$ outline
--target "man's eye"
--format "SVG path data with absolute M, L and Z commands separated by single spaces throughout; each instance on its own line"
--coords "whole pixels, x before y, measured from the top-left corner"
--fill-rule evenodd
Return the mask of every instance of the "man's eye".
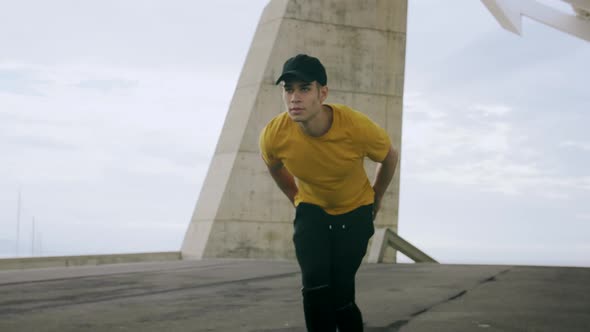
M 300 89 L 305 92 L 306 92 L 310 90 L 310 88 L 308 87 L 304 87 Z

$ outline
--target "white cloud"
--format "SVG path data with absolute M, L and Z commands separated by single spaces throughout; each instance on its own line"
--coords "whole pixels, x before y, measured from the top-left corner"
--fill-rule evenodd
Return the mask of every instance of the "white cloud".
M 529 195 L 563 199 L 569 198 L 568 191 L 573 190 L 581 190 L 590 191 L 590 176 L 577 177 L 549 174 L 544 172 L 533 163 L 519 163 L 499 157 L 498 158 L 447 165 L 438 165 L 430 169 L 423 169 L 416 171 L 408 171 L 408 177 L 427 182 L 452 185 L 469 186 L 478 191 L 489 192 L 496 192 L 509 195 Z
M 590 213 L 579 213 L 574 215 L 574 217 L 577 219 L 585 221 L 590 221 Z
M 231 91 L 212 93 L 208 87 L 228 83 L 214 78 L 206 82 L 201 81 L 197 74 L 190 72 L 133 70 L 111 67 L 100 67 L 19 65 L 14 67 L 36 73 L 36 78 L 50 80 L 54 83 L 42 90 L 43 96 L 33 98 L 17 94 L 0 94 L 0 100 L 4 106 L 1 112 L 0 133 L 2 150 L 15 156 L 10 163 L 4 163 L 0 169 L 16 178 L 35 178 L 41 182 L 43 178 L 60 179 L 86 179 L 101 176 L 105 167 L 134 169 L 139 172 L 172 174 L 193 178 L 194 161 L 207 164 L 215 146 L 209 143 L 217 140 L 229 103 Z M 108 82 L 109 88 L 89 89 L 79 87 L 80 82 Z M 186 163 L 187 158 L 192 159 L 191 163 Z
M 516 134 L 511 123 L 505 121 L 485 119 L 487 113 L 472 113 L 468 111 L 444 112 L 438 109 L 443 108 L 467 109 L 462 107 L 434 102 L 419 94 L 410 94 L 406 98 L 410 114 L 416 113 L 429 115 L 425 118 L 416 119 L 410 116 L 406 116 L 405 125 L 413 127 L 411 131 L 404 131 L 404 147 L 415 153 L 414 157 L 427 162 L 435 158 L 463 154 L 467 152 L 502 153 L 507 153 L 512 145 L 518 144 L 527 138 L 520 134 Z M 480 106 L 481 109 L 496 109 L 496 106 Z
M 84 80 L 75 85 L 78 87 L 89 89 L 96 89 L 104 93 L 112 93 L 118 90 L 127 90 L 136 87 L 138 82 L 136 81 L 117 79 L 110 79 L 106 80 Z
M 178 223 L 162 221 L 154 221 L 151 222 L 147 221 L 133 221 L 129 222 L 125 222 L 118 225 L 124 228 L 135 229 L 145 229 L 147 228 L 157 230 L 176 230 L 182 232 L 186 229 L 187 225 L 184 223 Z
M 569 148 L 578 149 L 586 151 L 590 151 L 590 142 L 586 142 L 578 141 L 566 140 L 568 141 L 562 141 L 559 145 L 560 147 L 565 148 Z
M 556 169 L 545 169 L 543 165 L 547 157 L 526 137 L 526 129 L 519 126 L 518 122 L 512 120 L 512 107 L 505 105 L 488 105 L 480 103 L 470 107 L 462 107 L 469 102 L 458 100 L 447 102 L 434 99 L 430 100 L 426 94 L 410 93 L 407 97 L 411 112 L 425 114 L 444 114 L 446 116 L 406 117 L 404 127 L 412 130 L 405 130 L 403 143 L 404 153 L 404 176 L 426 182 L 448 185 L 470 187 L 477 191 L 496 192 L 508 195 L 532 195 L 556 199 L 568 199 L 570 190 L 590 190 L 588 177 L 562 174 Z M 564 146 L 584 147 L 580 143 L 566 142 Z M 438 109 L 453 109 L 457 111 L 438 112 Z
M 437 120 L 445 118 L 448 114 L 437 108 L 429 103 L 425 97 L 421 93 L 413 92 L 407 92 L 405 96 L 404 111 L 411 115 L 416 114 L 420 114 L 425 116 L 430 119 Z
M 24 0 L 3 5 L 0 15 L 0 40 L 2 47 L 0 62 L 16 60 L 47 64 L 118 64 L 125 67 L 196 69 L 206 66 L 215 67 L 219 71 L 225 71 L 229 67 L 232 72 L 240 70 L 240 63 L 235 61 L 236 51 L 244 55 L 251 40 L 251 31 L 256 27 L 257 19 L 268 0 L 233 1 L 219 0 L 214 4 L 182 0 L 170 2 L 131 0 L 126 1 L 106 0 L 98 2 L 78 3 L 66 0 L 56 0 L 49 3 Z M 22 24 L 25 19 L 29 24 Z
M 512 108 L 504 105 L 489 105 L 475 104 L 477 105 L 473 105 L 471 109 L 476 112 L 481 112 L 485 116 L 503 116 L 511 112 L 512 112 Z

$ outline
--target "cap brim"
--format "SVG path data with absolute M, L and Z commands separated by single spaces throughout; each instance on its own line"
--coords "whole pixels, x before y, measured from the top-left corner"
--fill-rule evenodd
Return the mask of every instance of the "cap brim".
M 277 80 L 274 85 L 278 85 L 281 81 L 285 81 L 290 77 L 294 78 L 296 80 L 300 80 L 304 82 L 311 82 L 315 80 L 306 75 L 300 72 L 296 71 L 288 71 L 283 73 L 282 74 Z

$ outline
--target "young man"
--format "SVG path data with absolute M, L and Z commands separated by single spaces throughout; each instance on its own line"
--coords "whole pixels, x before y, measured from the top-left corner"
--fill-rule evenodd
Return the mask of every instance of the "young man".
M 327 77 L 324 67 L 318 59 L 304 54 L 300 54 L 285 61 L 282 73 L 275 84 L 281 84 L 283 98 L 287 111 L 272 119 L 263 130 L 260 137 L 260 146 L 262 157 L 276 183 L 296 208 L 293 239 L 297 258 L 302 272 L 304 314 L 308 331 L 332 332 L 363 331 L 363 323 L 361 313 L 355 302 L 355 275 L 366 252 L 368 241 L 374 232 L 373 221 L 381 203 L 382 198 L 394 174 L 399 154 L 392 148 L 388 134 L 363 114 L 344 105 L 323 103 L 328 96 Z M 368 180 L 363 164 L 365 156 L 379 163 L 373 185 Z

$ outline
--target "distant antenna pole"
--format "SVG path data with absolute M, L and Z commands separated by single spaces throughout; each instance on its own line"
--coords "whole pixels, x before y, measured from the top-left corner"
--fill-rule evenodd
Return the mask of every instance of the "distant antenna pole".
M 32 220 L 32 224 L 31 241 L 31 256 L 34 256 L 35 250 L 35 217 L 33 216 Z
M 21 204 L 21 192 L 20 187 L 18 191 L 17 211 L 17 226 L 16 241 L 15 256 L 18 257 L 19 255 L 19 250 L 20 230 L 20 224 Z
M 39 256 L 43 256 L 42 235 L 41 231 L 40 233 L 39 231 L 38 244 L 38 248 Z

